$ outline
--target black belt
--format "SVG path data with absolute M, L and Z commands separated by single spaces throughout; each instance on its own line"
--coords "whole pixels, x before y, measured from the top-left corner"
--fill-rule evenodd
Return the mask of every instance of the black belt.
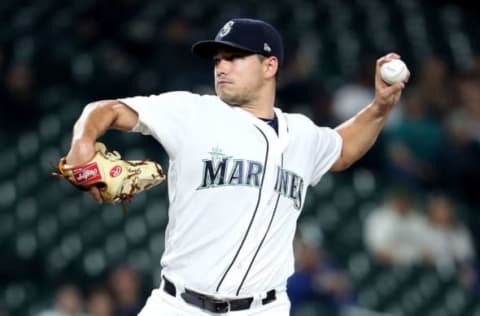
M 205 310 L 216 313 L 225 313 L 229 311 L 236 311 L 249 309 L 253 301 L 253 297 L 244 298 L 240 299 L 222 300 L 187 289 L 185 289 L 185 292 L 181 293 L 181 297 L 188 303 Z M 164 284 L 163 290 L 171 296 L 176 296 L 176 288 L 173 283 L 163 276 Z M 275 300 L 276 298 L 276 291 L 273 289 L 266 293 L 266 297 L 262 300 L 262 304 L 265 305 Z

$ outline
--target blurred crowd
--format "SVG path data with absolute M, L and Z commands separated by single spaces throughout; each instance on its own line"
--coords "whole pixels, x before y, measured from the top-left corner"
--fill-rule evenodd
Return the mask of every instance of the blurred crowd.
M 433 193 L 420 200 L 416 199 L 412 191 L 404 186 L 390 188 L 385 196 L 384 201 L 374 208 L 369 209 L 362 224 L 363 245 L 374 266 L 393 273 L 396 268 L 423 268 L 433 271 L 439 275 L 452 275 L 453 282 L 468 292 L 480 294 L 480 273 L 477 255 L 471 232 L 462 218 L 459 206 L 450 196 L 442 192 Z M 321 229 L 315 224 L 305 222 L 300 224 L 295 243 L 296 270 L 288 282 L 288 291 L 292 305 L 292 315 L 371 315 L 364 309 L 361 314 L 358 310 L 361 306 L 358 301 L 359 290 L 352 283 L 348 268 L 337 261 L 327 250 Z M 306 305 L 314 309 L 310 312 L 305 312 Z
M 480 219 L 477 211 L 480 207 L 480 98 L 480 55 L 476 56 L 468 68 L 455 71 L 441 55 L 426 56 L 417 67 L 411 68 L 412 75 L 401 101 L 391 114 L 385 128 L 371 152 L 353 168 L 367 168 L 381 175 L 387 185 L 379 193 L 384 195 L 384 201 L 375 208 L 370 209 L 363 223 L 364 247 L 375 263 L 388 268 L 399 266 L 423 266 L 442 273 L 446 271 L 456 274 L 458 283 L 466 290 L 480 293 L 480 267 L 477 254 L 480 249 L 480 236 L 477 229 Z M 374 98 L 375 57 L 365 57 L 356 76 L 350 81 L 329 92 L 313 79 L 307 57 L 298 52 L 286 67 L 287 79 L 280 84 L 279 93 L 280 101 L 292 106 L 291 110 L 306 113 L 320 125 L 334 126 L 350 118 Z M 296 246 L 297 265 L 295 274 L 289 279 L 288 289 L 292 304 L 292 315 L 334 315 L 347 315 L 347 311 L 356 305 L 356 289 L 350 285 L 347 268 L 334 263 L 336 259 L 329 256 L 319 239 L 300 233 Z M 309 314 L 305 312 L 305 306 L 312 303 L 317 307 Z
M 355 290 L 350 282 L 348 274 L 344 268 L 336 264 L 324 247 L 324 237 L 319 227 L 311 224 L 306 224 L 299 227 L 297 236 L 294 243 L 295 256 L 296 260 L 295 273 L 288 279 L 287 290 L 291 303 L 291 316 L 300 315 L 305 310 L 305 306 L 313 306 L 313 314 L 320 315 L 339 315 L 349 308 L 357 305 Z
M 468 290 L 476 292 L 480 290 L 480 279 L 477 254 L 470 229 L 462 218 L 458 205 L 448 196 L 442 193 L 431 194 L 421 203 L 412 198 L 413 194 L 404 189 L 392 189 L 386 198 L 384 203 L 370 213 L 366 219 L 364 230 L 366 247 L 372 257 L 379 263 L 386 266 L 411 265 L 420 265 L 430 267 L 441 273 L 450 273 L 454 274 L 459 285 Z
M 63 9 L 50 13 L 51 19 L 45 28 L 22 36 L 3 39 L 0 49 L 0 96 L 5 113 L 1 118 L 2 127 L 6 134 L 33 127 L 41 116 L 59 110 L 72 100 L 78 100 L 80 104 L 70 110 L 79 112 L 84 103 L 99 99 L 148 94 L 171 90 L 193 90 L 200 93 L 213 93 L 211 65 L 190 55 L 190 46 L 196 39 L 214 36 L 209 29 L 198 28 L 197 20 L 180 13 L 176 8 L 161 12 L 162 18 L 148 17 L 146 8 L 136 2 L 124 0 L 111 7 L 88 5 L 71 10 Z M 423 192 L 440 186 L 461 195 L 471 205 L 476 206 L 480 204 L 476 188 L 480 177 L 479 154 L 480 130 L 480 90 L 480 54 L 474 55 L 461 70 L 454 66 L 447 56 L 429 54 L 409 65 L 412 75 L 400 105 L 394 110 L 383 134 L 371 153 L 360 163 Z M 321 77 L 321 61 L 300 41 L 307 38 L 296 38 L 287 33 L 285 37 L 287 62 L 280 74 L 277 105 L 288 111 L 300 111 L 309 115 L 317 124 L 334 126 L 351 117 L 373 98 L 375 60 L 387 51 L 376 51 L 374 55 L 365 55 L 358 62 L 358 67 L 336 85 L 328 84 Z M 46 35 L 57 36 L 54 49 L 42 40 Z M 120 30 L 113 27 L 112 23 L 119 21 L 124 17 L 130 22 Z M 140 10 L 146 17 L 131 18 L 131 11 Z M 248 12 L 247 7 L 238 6 L 236 16 Z M 34 21 L 40 18 L 41 13 L 31 14 Z
M 399 105 L 393 110 L 378 142 L 367 156 L 357 164 L 381 173 L 395 184 L 406 185 L 419 195 L 438 189 L 446 190 L 458 196 L 472 207 L 480 207 L 480 197 L 477 192 L 480 180 L 480 132 L 480 54 L 475 58 L 469 68 L 461 71 L 453 71 L 444 58 L 432 55 L 427 57 L 416 67 L 411 67 L 412 76 Z M 334 126 L 350 118 L 373 99 L 375 62 L 374 58 L 362 59 L 362 68 L 355 79 L 327 93 L 321 84 L 316 84 L 307 77 L 283 83 L 279 89 L 280 102 L 288 102 L 296 111 L 295 105 L 304 104 L 310 105 L 306 112 L 319 124 Z M 306 59 L 299 56 L 289 63 L 285 72 L 290 75 L 304 73 L 303 68 L 309 68 L 305 65 L 297 65 Z
M 105 280 L 101 280 L 98 284 L 85 288 L 85 284 L 67 283 L 62 284 L 57 288 L 52 303 L 34 316 L 136 316 L 143 306 L 146 299 L 142 291 L 141 276 L 137 270 L 130 266 L 119 266 L 110 273 Z
M 381 175 L 387 185 L 381 193 L 385 200 L 375 208 L 370 209 L 362 227 L 365 249 L 376 263 L 386 267 L 405 266 L 424 266 L 440 271 L 453 271 L 457 276 L 458 283 L 469 291 L 480 292 L 480 267 L 477 254 L 480 249 L 480 236 L 477 228 L 480 223 L 478 212 L 480 205 L 480 119 L 480 55 L 476 56 L 469 67 L 460 71 L 453 70 L 445 59 L 437 55 L 428 56 L 416 67 L 411 69 L 412 76 L 399 104 L 392 112 L 383 132 L 374 148 L 354 168 L 365 167 Z M 293 312 L 305 302 L 315 302 L 327 310 L 326 315 L 336 315 L 346 308 L 355 305 L 355 289 L 348 287 L 347 270 L 343 267 L 333 267 L 322 245 L 300 240 L 297 256 L 297 271 L 289 282 Z M 288 100 L 294 100 L 293 104 L 313 104 L 306 112 L 318 123 L 333 126 L 350 118 L 374 98 L 374 59 L 366 58 L 356 78 L 329 93 L 315 85 L 306 78 L 285 83 L 280 89 L 280 96 Z M 300 75 L 306 67 L 301 65 L 303 58 L 296 58 L 286 70 Z M 294 99 L 316 94 L 318 99 Z
M 80 112 L 84 103 L 100 99 L 156 93 L 171 90 L 193 90 L 200 93 L 213 93 L 212 87 L 211 64 L 201 61 L 190 55 L 190 45 L 196 39 L 211 36 L 205 29 L 200 33 L 193 20 L 174 11 L 159 23 L 153 20 L 132 21 L 122 32 L 111 29 L 111 14 L 94 6 L 79 11 L 76 23 L 66 20 L 68 12 L 60 11 L 52 17 L 51 23 L 66 23 L 53 31 L 60 32 L 55 51 L 30 35 L 0 45 L 0 96 L 5 113 L 1 118 L 2 129 L 8 134 L 35 126 L 40 116 L 59 110 L 72 100 L 80 101 L 72 111 Z M 480 204 L 476 188 L 480 177 L 480 166 L 476 163 L 480 156 L 480 111 L 479 107 L 480 97 L 480 54 L 474 55 L 468 66 L 461 69 L 454 68 L 446 57 L 432 54 L 410 65 L 412 77 L 400 104 L 391 114 L 385 130 L 370 154 L 360 163 L 423 192 L 440 187 L 461 195 L 472 207 Z M 288 111 L 299 111 L 312 117 L 317 124 L 335 126 L 351 117 L 372 100 L 374 92 L 375 59 L 386 52 L 377 51 L 376 55 L 365 55 L 358 63 L 358 69 L 342 79 L 341 84 L 331 85 L 322 80 L 318 57 L 313 55 L 304 46 L 286 36 L 287 62 L 280 75 L 277 105 Z M 137 6 L 133 1 L 121 1 L 115 6 L 118 20 Z

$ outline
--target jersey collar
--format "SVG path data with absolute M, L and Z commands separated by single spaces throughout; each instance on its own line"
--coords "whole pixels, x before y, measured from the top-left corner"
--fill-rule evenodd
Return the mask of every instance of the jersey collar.
M 287 122 L 283 113 L 280 109 L 275 107 L 274 110 L 277 117 L 278 123 L 278 136 L 270 125 L 262 120 L 256 117 L 249 112 L 239 107 L 233 107 L 233 109 L 239 113 L 243 117 L 247 119 L 257 127 L 261 129 L 267 136 L 269 140 L 277 145 L 277 147 L 281 154 L 286 148 L 288 144 L 288 139 L 289 139 Z

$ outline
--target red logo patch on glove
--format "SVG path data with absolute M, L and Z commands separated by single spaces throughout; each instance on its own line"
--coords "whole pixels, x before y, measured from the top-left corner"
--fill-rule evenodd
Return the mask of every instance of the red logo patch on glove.
M 79 167 L 71 169 L 76 182 L 80 185 L 88 185 L 93 183 L 101 179 L 100 171 L 96 162 L 95 162 Z
M 122 167 L 118 165 L 115 166 L 111 169 L 109 173 L 111 177 L 115 177 L 119 176 L 122 172 Z

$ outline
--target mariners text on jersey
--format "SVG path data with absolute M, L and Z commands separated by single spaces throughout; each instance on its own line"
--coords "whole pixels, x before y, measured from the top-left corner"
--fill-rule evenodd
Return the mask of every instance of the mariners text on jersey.
M 240 185 L 256 187 L 258 188 L 262 182 L 263 171 L 264 167 L 262 163 L 255 161 L 240 159 L 233 159 L 230 157 L 225 157 L 218 159 L 203 159 L 203 173 L 201 183 L 197 190 L 203 189 L 216 188 L 224 186 Z M 295 209 L 300 210 L 302 205 L 302 193 L 304 186 L 304 182 L 303 178 L 293 172 L 277 166 L 275 185 L 274 190 L 283 196 L 293 200 Z

